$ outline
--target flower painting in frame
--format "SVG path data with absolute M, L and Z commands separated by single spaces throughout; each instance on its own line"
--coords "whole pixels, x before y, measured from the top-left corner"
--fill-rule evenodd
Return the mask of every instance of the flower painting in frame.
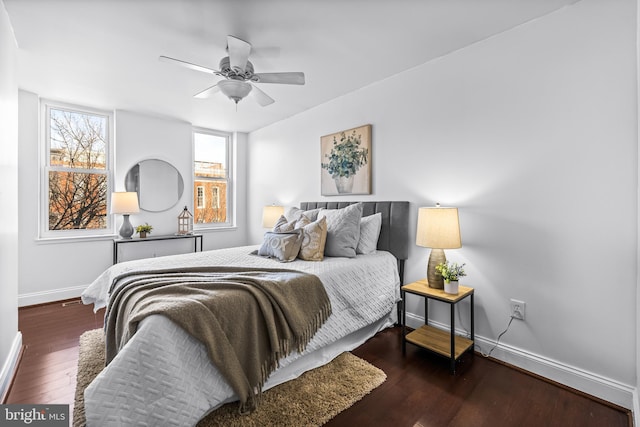
M 360 194 L 371 194 L 371 125 L 367 124 L 359 127 L 327 135 L 321 137 L 321 195 L 326 196 Z

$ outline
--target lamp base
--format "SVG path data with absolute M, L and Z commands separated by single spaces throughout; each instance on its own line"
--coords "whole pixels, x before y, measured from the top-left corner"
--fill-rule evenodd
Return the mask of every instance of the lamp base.
M 120 235 L 122 239 L 131 239 L 132 235 L 133 235 L 134 231 L 133 227 L 129 220 L 129 215 L 124 213 L 123 218 L 123 223 L 119 231 L 119 235 Z
M 430 288 L 440 289 L 444 289 L 444 281 L 442 275 L 438 273 L 435 267 L 439 264 L 446 262 L 446 258 L 443 249 L 431 249 L 430 257 L 429 257 L 427 269 L 427 278 L 428 284 Z

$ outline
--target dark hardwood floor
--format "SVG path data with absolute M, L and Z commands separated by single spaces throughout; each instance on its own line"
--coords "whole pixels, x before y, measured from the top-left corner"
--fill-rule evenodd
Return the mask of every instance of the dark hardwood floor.
M 455 376 L 449 373 L 449 361 L 408 343 L 406 355 L 402 356 L 400 327 L 381 332 L 357 349 L 352 352 L 383 370 L 387 375 L 387 381 L 362 400 L 333 419 L 327 426 L 377 425 L 384 426 L 423 426 L 498 427 L 503 426 L 536 427 L 546 426 L 579 427 L 629 427 L 633 425 L 630 411 L 588 396 L 477 354 L 465 354 L 459 362 Z
M 549 382 L 482 356 L 467 354 L 460 362 L 455 376 L 450 375 L 448 361 L 409 344 L 403 357 L 401 349 L 400 328 L 391 328 L 380 333 L 352 352 L 380 368 L 387 374 L 387 381 L 353 406 L 330 421 L 327 426 L 473 426 L 499 426 L 628 427 L 632 426 L 631 413 L 626 410 Z M 72 302 L 65 305 L 59 303 L 19 308 L 19 327 L 23 335 L 24 353 L 6 403 L 66 403 L 73 405 L 78 354 L 78 338 L 84 331 L 102 327 L 104 311 L 93 314 L 91 307 Z
M 78 357 L 79 337 L 85 331 L 102 327 L 104 316 L 104 309 L 94 314 L 91 306 L 84 305 L 76 300 L 20 308 L 18 321 L 23 340 L 23 353 L 15 378 L 5 403 L 56 404 L 70 404 L 70 414 L 72 413 L 75 389 Z

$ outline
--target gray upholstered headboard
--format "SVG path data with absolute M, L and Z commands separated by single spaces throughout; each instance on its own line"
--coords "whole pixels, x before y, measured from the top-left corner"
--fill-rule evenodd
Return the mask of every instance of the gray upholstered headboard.
M 377 247 L 380 250 L 384 250 L 393 254 L 397 258 L 401 283 L 403 283 L 404 271 L 404 261 L 408 258 L 409 246 L 409 201 L 390 201 L 334 202 L 322 201 L 320 202 L 300 202 L 300 209 L 307 210 L 318 208 L 337 209 L 345 207 L 352 204 L 359 203 L 363 203 L 363 216 L 368 216 L 379 212 L 382 213 L 382 225 Z

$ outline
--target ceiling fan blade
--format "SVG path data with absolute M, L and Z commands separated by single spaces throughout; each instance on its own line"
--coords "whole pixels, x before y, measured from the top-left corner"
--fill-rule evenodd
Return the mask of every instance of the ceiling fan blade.
M 210 87 L 194 95 L 195 98 L 199 98 L 201 99 L 208 98 L 212 95 L 220 91 L 220 87 L 216 84 L 216 85 Z
M 227 47 L 230 64 L 232 69 L 238 69 L 244 72 L 248 59 L 249 55 L 251 51 L 251 44 L 243 40 L 233 36 L 229 35 L 227 37 Z
M 172 63 L 194 70 L 207 73 L 217 74 L 220 73 L 216 70 L 195 64 L 180 60 L 165 56 L 160 56 L 159 59 L 160 61 Z
M 254 81 L 258 83 L 267 83 L 286 84 L 305 85 L 305 76 L 303 72 L 282 72 L 280 73 L 258 73 L 254 74 Z
M 271 104 L 275 102 L 272 98 L 256 86 L 252 84 L 252 91 L 250 92 L 250 96 L 251 96 L 263 107 Z

